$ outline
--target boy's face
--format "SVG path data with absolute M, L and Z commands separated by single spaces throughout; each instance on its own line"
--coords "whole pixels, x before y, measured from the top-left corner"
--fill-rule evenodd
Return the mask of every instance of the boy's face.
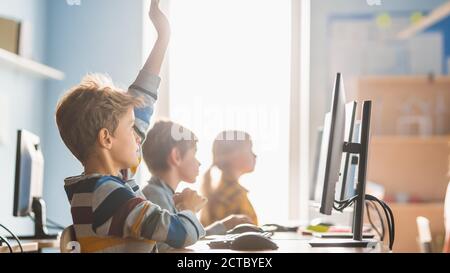
M 178 166 L 177 166 L 180 176 L 181 180 L 190 183 L 195 183 L 196 179 L 199 174 L 199 170 L 200 162 L 197 160 L 196 155 L 197 149 L 194 147 L 188 150 L 182 158 Z
M 134 114 L 133 107 L 130 107 L 125 115 L 121 118 L 112 138 L 113 140 L 113 144 L 111 150 L 112 157 L 116 165 L 122 169 L 126 169 L 138 165 L 140 156 L 139 151 L 139 147 L 141 140 L 137 134 L 134 128 L 135 122 L 135 118 Z

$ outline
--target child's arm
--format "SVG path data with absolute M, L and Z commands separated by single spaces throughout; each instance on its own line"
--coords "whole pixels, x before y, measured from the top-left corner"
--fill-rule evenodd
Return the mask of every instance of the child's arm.
M 153 113 L 154 104 L 158 97 L 157 92 L 160 82 L 160 78 L 159 76 L 162 64 L 166 53 L 170 38 L 170 26 L 166 17 L 159 8 L 159 0 L 152 0 L 149 15 L 152 22 L 156 30 L 158 36 L 151 52 L 145 64 L 134 83 L 130 86 L 129 91 L 131 95 L 144 97 L 145 107 L 135 109 L 136 123 L 136 129 L 143 141 L 149 126 L 151 117 Z
M 93 228 L 95 233 L 99 236 L 108 236 L 124 238 L 145 239 L 152 240 L 165 243 L 174 248 L 180 248 L 194 244 L 199 239 L 205 235 L 205 231 L 193 211 L 202 201 L 201 197 L 193 193 L 191 195 L 190 201 L 185 203 L 184 210 L 176 214 L 173 214 L 166 210 L 161 209 L 159 206 L 137 196 L 129 189 L 114 178 L 106 177 L 97 182 L 93 195 Z
M 149 16 L 157 32 L 158 36 L 152 51 L 145 64 L 143 69 L 149 72 L 150 74 L 159 75 L 161 68 L 169 42 L 170 38 L 170 25 L 168 20 L 166 16 L 162 12 L 159 7 L 159 0 L 152 0 L 150 9 Z

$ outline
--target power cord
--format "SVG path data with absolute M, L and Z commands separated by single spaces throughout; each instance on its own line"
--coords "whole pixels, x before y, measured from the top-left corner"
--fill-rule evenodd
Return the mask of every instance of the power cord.
M 389 207 L 384 201 L 380 200 L 374 196 L 370 195 L 365 195 L 365 199 L 368 201 L 379 204 L 383 210 L 386 218 L 389 232 L 389 249 L 392 251 L 395 238 L 395 226 L 394 219 L 392 211 Z M 334 209 L 341 212 L 346 208 L 352 205 L 357 199 L 358 195 L 356 195 L 346 200 L 340 201 L 334 200 L 337 205 L 333 205 Z M 380 219 L 382 219 L 381 215 L 378 210 Z M 384 228 L 384 222 L 382 222 L 383 230 Z M 369 223 L 372 220 L 369 218 Z M 372 226 L 374 226 L 372 222 Z M 369 213 L 368 216 L 370 217 Z M 384 233 L 383 238 L 384 240 Z
M 392 251 L 395 238 L 395 225 L 393 213 L 389 206 L 383 201 L 371 195 L 366 195 L 366 199 L 368 200 L 377 202 L 383 209 L 385 213 L 388 226 L 389 230 L 389 249 Z
M 384 241 L 385 235 L 385 230 L 384 221 L 382 216 L 377 206 L 372 201 L 368 201 L 367 203 L 366 201 L 366 209 L 369 222 L 373 228 L 380 238 L 381 241 Z M 380 223 L 381 227 L 381 232 L 379 231 L 377 227 L 373 222 L 371 218 L 370 208 L 371 208 L 376 211 L 379 218 Z
M 10 233 L 10 234 L 17 242 L 20 248 L 22 254 L 23 252 L 23 248 L 21 243 L 18 237 L 12 232 L 7 228 L 4 225 L 0 224 L 0 228 L 1 227 L 9 233 Z M 4 241 L 6 241 L 5 239 Z
M 56 222 L 51 220 L 51 219 L 48 218 L 45 220 L 51 224 L 46 224 L 45 227 L 51 229 L 59 230 L 63 230 L 66 228 L 61 225 L 57 223 Z M 29 215 L 30 218 L 34 223 L 35 219 L 32 215 Z
M 3 241 L 7 246 L 11 254 L 12 252 L 13 254 L 13 250 L 11 246 L 7 240 L 7 239 L 0 235 L 0 246 Z

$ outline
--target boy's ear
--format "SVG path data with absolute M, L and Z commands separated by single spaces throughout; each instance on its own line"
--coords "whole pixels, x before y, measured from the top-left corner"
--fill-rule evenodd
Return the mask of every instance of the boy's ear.
M 168 158 L 169 164 L 177 167 L 180 165 L 181 161 L 181 155 L 179 151 L 175 146 L 171 151 Z
M 104 128 L 102 128 L 99 132 L 97 138 L 99 145 L 103 148 L 107 149 L 111 149 L 112 145 L 112 137 L 108 129 Z

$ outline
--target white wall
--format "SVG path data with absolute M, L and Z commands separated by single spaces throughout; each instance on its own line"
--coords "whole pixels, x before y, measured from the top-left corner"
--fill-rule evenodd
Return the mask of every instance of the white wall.
M 0 185 L 0 222 L 18 233 L 27 233 L 31 234 L 33 227 L 31 220 L 27 218 L 14 218 L 12 215 L 13 207 L 14 185 L 16 146 L 16 134 L 17 130 L 23 128 L 33 132 L 43 137 L 45 136 L 44 128 L 45 124 L 44 118 L 45 96 L 47 92 L 46 81 L 42 79 L 4 65 L 0 63 L 0 138 L 2 141 L 0 144 L 0 170 L 1 174 Z M 0 17 L 7 17 L 22 21 L 29 21 L 32 25 L 32 36 L 35 38 L 32 46 L 33 59 L 41 62 L 45 62 L 46 53 L 45 49 L 47 44 L 45 39 L 46 33 L 46 1 L 38 0 L 2 0 L 0 3 Z M 4 232 L 0 230 L 0 235 Z

